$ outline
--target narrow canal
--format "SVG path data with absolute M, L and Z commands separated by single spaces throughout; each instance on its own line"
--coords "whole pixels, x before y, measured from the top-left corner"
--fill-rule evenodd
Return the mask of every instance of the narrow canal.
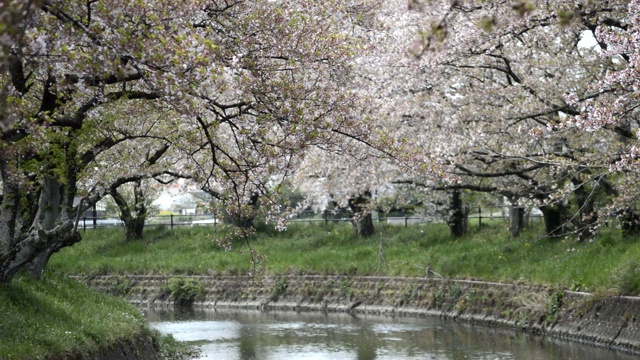
M 164 333 L 170 333 L 178 340 L 198 343 L 201 350 L 200 359 L 329 359 L 333 360 L 352 359 L 364 360 L 373 359 L 420 359 L 451 360 L 472 359 L 565 360 L 631 360 L 639 357 L 581 344 L 525 334 L 512 329 L 496 328 L 431 318 L 390 317 L 363 315 L 280 312 L 264 312 L 236 310 L 154 311 L 148 310 L 146 315 L 152 327 Z

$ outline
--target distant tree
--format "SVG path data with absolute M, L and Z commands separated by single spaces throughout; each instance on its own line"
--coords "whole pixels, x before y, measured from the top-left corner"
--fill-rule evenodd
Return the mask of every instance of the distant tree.
M 143 233 L 146 221 L 148 216 L 158 212 L 152 203 L 158 190 L 151 185 L 152 180 L 144 180 L 138 179 L 122 185 L 115 188 L 111 187 L 108 192 L 110 197 L 118 211 L 118 217 L 124 222 L 125 236 L 127 240 L 138 240 L 143 238 Z

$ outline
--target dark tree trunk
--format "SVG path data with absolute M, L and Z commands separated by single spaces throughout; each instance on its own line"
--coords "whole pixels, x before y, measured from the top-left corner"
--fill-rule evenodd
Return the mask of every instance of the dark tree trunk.
M 46 266 L 51 256 L 60 250 L 81 241 L 82 237 L 78 232 L 75 223 L 73 204 L 77 189 L 77 177 L 80 171 L 76 162 L 77 153 L 74 145 L 66 143 L 64 148 L 66 161 L 64 182 L 47 174 L 43 178 L 41 188 L 40 208 L 36 221 L 40 221 L 37 227 L 38 237 L 47 244 L 26 266 L 27 271 L 35 278 L 40 278 L 43 274 Z
M 127 221 L 123 220 L 124 224 L 126 240 L 130 241 L 140 240 L 143 238 L 143 234 L 145 225 L 145 217 L 133 217 Z
M 352 216 L 351 219 L 352 226 L 356 235 L 362 237 L 366 237 L 371 236 L 375 234 L 375 229 L 372 218 L 372 214 L 370 212 L 366 213 L 360 213 L 362 214 Z
M 640 215 L 633 209 L 627 209 L 623 211 L 623 212 L 619 219 L 620 219 L 623 236 L 629 237 L 634 236 L 640 234 Z
M 522 207 L 510 207 L 509 212 L 509 230 L 511 237 L 515 237 L 519 236 L 524 229 L 526 225 L 525 220 L 525 209 Z
M 147 216 L 147 210 L 145 202 L 146 198 L 144 194 L 141 181 L 134 182 L 133 194 L 134 193 L 134 215 L 129 224 L 126 224 L 126 232 L 131 235 L 128 239 L 133 240 L 142 239 L 143 235 L 144 227 Z
M 566 220 L 566 209 L 563 205 L 559 204 L 555 204 L 553 205 L 545 205 L 540 207 L 541 213 L 542 211 L 545 227 L 545 232 L 548 237 L 555 237 L 563 235 L 565 230 Z
M 257 210 L 259 198 L 259 194 L 255 193 L 251 195 L 248 204 L 244 204 L 243 208 L 240 211 L 240 213 L 229 213 L 229 222 L 233 225 L 239 228 L 244 229 L 250 229 L 254 228 L 255 215 Z
M 462 192 L 458 189 L 454 189 L 452 193 L 450 205 L 450 215 L 448 220 L 448 224 L 450 228 L 453 237 L 460 237 L 467 234 L 469 209 L 462 200 Z
M 371 200 L 371 194 L 368 190 L 354 198 L 349 199 L 349 206 L 351 211 L 351 215 L 350 219 L 352 224 L 353 229 L 356 235 L 360 237 L 367 237 L 375 234 L 375 230 L 371 212 L 367 207 Z

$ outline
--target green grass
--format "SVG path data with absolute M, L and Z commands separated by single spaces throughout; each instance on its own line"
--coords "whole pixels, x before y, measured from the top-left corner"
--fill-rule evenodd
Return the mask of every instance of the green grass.
M 3 359 L 36 359 L 51 355 L 60 356 L 77 350 L 88 351 L 94 350 L 101 346 L 109 345 L 124 339 L 130 339 L 146 331 L 146 322 L 137 309 L 121 300 L 98 293 L 75 281 L 65 277 L 49 276 L 39 281 L 20 276 L 9 285 L 0 285 L 0 351 Z
M 625 288 L 624 282 L 634 284 L 628 277 L 623 282 L 620 272 L 631 262 L 640 259 L 640 243 L 635 239 L 623 239 L 617 229 L 604 229 L 594 242 L 578 243 L 570 238 L 547 239 L 543 237 L 540 223 L 534 223 L 520 238 L 510 239 L 505 223 L 496 222 L 480 227 L 472 222 L 467 236 L 457 239 L 451 238 L 445 224 L 403 227 L 382 226 L 377 228 L 378 234 L 370 238 L 353 237 L 349 223 L 302 223 L 290 224 L 289 229 L 281 233 L 267 229 L 249 238 L 251 246 L 267 258 L 261 269 L 269 274 L 330 274 L 424 276 L 428 264 L 438 273 L 448 278 L 480 279 L 494 281 L 523 281 L 550 285 L 579 290 L 596 291 L 618 290 L 622 293 L 636 292 Z M 253 270 L 247 247 L 242 240 L 235 240 L 231 251 L 223 251 L 215 239 L 224 237 L 222 231 L 207 227 L 172 228 L 147 228 L 144 241 L 126 242 L 121 229 L 102 229 L 86 231 L 83 241 L 56 254 L 50 261 L 50 268 L 60 272 L 76 274 L 211 274 L 247 274 Z M 382 237 L 382 261 L 379 261 L 379 242 Z
M 369 238 L 355 238 L 348 223 L 291 223 L 289 229 L 281 233 L 262 227 L 260 232 L 248 238 L 250 245 L 267 259 L 262 262 L 262 271 L 271 274 L 326 274 L 424 276 L 427 265 L 444 277 L 544 284 L 567 289 L 640 295 L 640 241 L 636 238 L 623 238 L 615 228 L 603 229 L 594 242 L 577 243 L 573 238 L 544 239 L 541 223 L 534 223 L 520 238 L 510 239 L 506 223 L 493 221 L 480 228 L 472 220 L 468 236 L 453 240 L 445 224 L 403 227 L 382 226 L 377 228 L 378 234 Z M 54 255 L 51 259 L 46 277 L 38 281 L 20 275 L 10 284 L 0 286 L 0 353 L 3 359 L 34 359 L 68 354 L 80 350 L 87 352 L 123 339 L 130 339 L 146 329 L 144 320 L 136 309 L 119 299 L 99 294 L 60 274 L 243 274 L 254 271 L 245 241 L 241 239 L 232 240 L 234 250 L 226 251 L 219 246 L 217 239 L 228 236 L 223 230 L 209 227 L 189 227 L 181 228 L 151 227 L 142 241 L 126 242 L 122 229 L 97 229 L 83 233 L 83 241 Z M 160 343 L 168 344 L 167 353 L 189 351 L 171 339 L 161 339 Z M 378 252 L 381 240 L 383 253 Z
M 89 353 L 112 346 L 118 343 L 130 341 L 145 336 L 153 339 L 158 346 L 160 358 L 173 359 L 187 358 L 194 352 L 189 344 L 177 342 L 174 338 L 149 329 L 146 320 L 137 308 L 121 299 L 100 293 L 66 276 L 51 273 L 38 281 L 28 276 L 19 275 L 9 284 L 0 284 L 0 354 L 0 359 L 7 360 L 65 358 Z

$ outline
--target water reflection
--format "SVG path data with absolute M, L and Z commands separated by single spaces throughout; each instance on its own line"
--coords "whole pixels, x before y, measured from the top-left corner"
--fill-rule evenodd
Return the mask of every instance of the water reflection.
M 426 359 L 443 360 L 482 359 L 501 360 L 505 359 L 544 360 L 628 360 L 637 358 L 628 354 L 612 352 L 590 346 L 527 335 L 510 329 L 496 328 L 446 321 L 435 318 L 414 318 L 361 315 L 278 312 L 263 312 L 235 310 L 197 311 L 176 312 L 170 311 L 150 311 L 146 314 L 151 326 L 182 341 L 203 341 L 201 359 L 329 359 L 333 360 L 348 359 L 368 360 L 373 359 Z

